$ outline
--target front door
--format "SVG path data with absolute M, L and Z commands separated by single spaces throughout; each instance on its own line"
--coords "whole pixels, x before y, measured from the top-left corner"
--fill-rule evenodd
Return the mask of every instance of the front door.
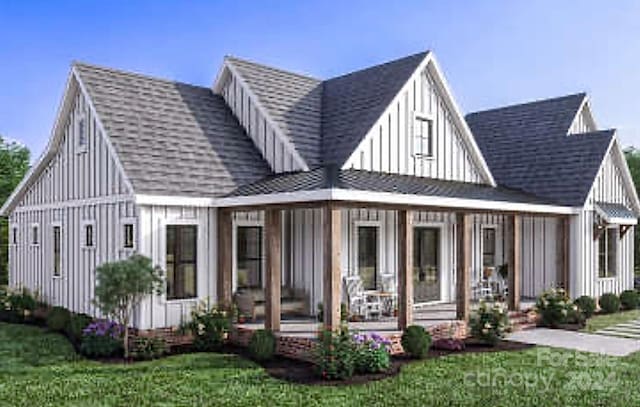
M 414 282 L 414 303 L 421 303 L 441 300 L 440 267 L 439 257 L 440 249 L 440 229 L 433 227 L 418 227 L 414 229 L 414 270 L 413 274 Z

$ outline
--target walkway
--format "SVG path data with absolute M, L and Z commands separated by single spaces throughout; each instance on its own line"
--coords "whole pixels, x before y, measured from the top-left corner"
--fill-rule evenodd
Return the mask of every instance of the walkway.
M 595 334 L 615 337 L 635 339 L 640 340 L 640 320 L 636 320 L 608 327 L 601 330 L 595 332 Z
M 605 336 L 598 334 L 591 334 L 557 329 L 537 328 L 536 329 L 526 330 L 513 333 L 508 336 L 507 340 L 544 346 L 601 354 L 611 356 L 626 356 L 632 353 L 640 351 L 640 340 L 626 338 Z

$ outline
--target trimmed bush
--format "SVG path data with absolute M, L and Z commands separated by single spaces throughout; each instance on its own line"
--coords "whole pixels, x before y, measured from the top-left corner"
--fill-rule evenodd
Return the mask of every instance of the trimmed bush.
M 604 293 L 599 299 L 599 303 L 602 313 L 606 314 L 617 313 L 620 309 L 620 300 L 618 296 L 612 293 Z
M 589 296 L 583 295 L 575 300 L 574 303 L 578 308 L 578 310 L 582 315 L 584 319 L 588 319 L 592 317 L 595 312 L 596 308 L 596 302 L 593 298 Z
M 405 353 L 409 356 L 415 358 L 422 359 L 426 357 L 432 341 L 431 336 L 422 326 L 412 325 L 407 328 L 403 334 L 401 339 L 401 343 Z
M 65 332 L 68 338 L 77 346 L 81 343 L 84 329 L 90 325 L 93 320 L 91 316 L 84 314 L 71 314 L 67 325 L 65 328 Z
M 471 317 L 469 325 L 471 330 L 471 335 L 489 345 L 494 346 L 503 338 L 509 327 L 509 321 L 506 310 L 500 304 L 496 303 L 490 306 L 486 302 L 481 302 L 478 309 Z
M 640 299 L 638 292 L 634 290 L 624 290 L 620 295 L 620 302 L 623 310 L 632 310 L 637 309 Z
M 155 337 L 135 337 L 132 342 L 131 356 L 137 360 L 152 360 L 160 357 L 167 353 L 167 346 L 166 342 L 163 338 Z
M 248 344 L 248 349 L 252 357 L 253 358 L 258 361 L 264 361 L 271 360 L 275 354 L 276 346 L 276 339 L 273 333 L 269 330 L 259 329 L 254 332 Z
M 49 330 L 60 333 L 64 332 L 70 322 L 71 314 L 68 310 L 62 307 L 58 306 L 54 306 L 49 313 L 47 319 L 47 326 Z
M 318 343 L 314 356 L 316 373 L 322 378 L 328 380 L 344 380 L 353 376 L 355 368 L 355 357 L 356 353 L 354 344 L 347 328 L 343 326 L 339 331 L 335 332 L 324 329 L 319 332 Z

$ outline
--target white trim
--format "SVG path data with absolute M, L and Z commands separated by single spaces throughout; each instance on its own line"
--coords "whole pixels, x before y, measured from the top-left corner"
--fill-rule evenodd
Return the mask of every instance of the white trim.
M 426 161 L 435 159 L 434 143 L 435 127 L 434 118 L 433 114 L 416 111 L 414 110 L 412 115 L 413 119 L 410 127 L 411 131 L 411 156 L 416 159 Z M 428 122 L 430 131 L 428 135 L 430 154 L 426 155 L 426 154 L 417 153 L 415 148 L 417 135 L 416 131 L 417 121 Z M 424 135 L 420 135 L 421 140 L 425 139 Z
M 29 246 L 34 247 L 38 247 L 41 245 L 42 239 L 42 230 L 40 226 L 39 222 L 34 222 L 30 224 L 29 232 L 28 237 L 29 235 Z M 37 236 L 34 232 L 34 229 L 37 229 Z M 33 241 L 36 240 L 36 242 Z M 35 237 L 36 239 L 33 238 Z
M 170 206 L 179 206 L 202 207 L 216 207 L 216 198 L 198 197 L 175 196 L 167 195 L 155 195 L 137 194 L 133 197 L 137 205 L 147 205 Z
M 226 56 L 224 60 L 224 65 L 234 77 L 238 83 L 244 90 L 252 102 L 254 106 L 263 117 L 268 125 L 274 130 L 274 132 L 289 154 L 290 153 L 299 166 L 300 169 L 304 171 L 310 170 L 307 164 L 288 137 L 284 135 L 283 131 L 281 129 L 271 117 L 267 109 L 263 106 L 261 101 L 248 85 L 231 60 Z M 217 84 L 213 89 L 218 89 Z
M 223 207 L 261 205 L 287 203 L 308 202 L 312 202 L 330 200 L 332 195 L 332 189 L 320 189 L 322 190 L 308 191 L 291 192 L 246 196 L 220 198 L 214 201 L 214 206 Z
M 264 283 L 265 279 L 266 264 L 265 247 L 265 234 L 264 219 L 234 219 L 232 221 L 232 293 L 237 292 L 237 227 L 262 227 L 262 262 L 261 271 L 262 275 L 261 278 Z
M 75 140 L 72 141 L 76 147 L 76 154 L 85 154 L 88 150 L 89 139 L 88 132 L 88 125 L 86 116 L 82 111 L 75 119 L 74 125 L 76 130 L 75 133 Z M 84 122 L 84 144 L 79 143 L 81 139 L 80 124 L 81 122 Z
M 581 133 L 570 133 L 570 132 L 574 125 L 579 119 L 580 115 L 582 114 L 584 109 L 588 109 L 585 111 L 589 120 L 589 124 L 594 130 L 592 131 L 597 131 L 597 125 L 594 118 L 592 110 L 590 106 L 590 102 L 589 97 L 585 95 L 568 129 L 567 130 L 567 136 Z
M 159 303 L 165 305 L 187 303 L 197 303 L 202 298 L 201 291 L 206 288 L 201 286 L 198 281 L 199 274 L 202 272 L 201 267 L 204 263 L 203 258 L 204 253 L 199 250 L 199 243 L 203 238 L 204 228 L 201 227 L 200 220 L 196 218 L 189 218 L 172 217 L 168 218 L 161 218 L 158 222 L 159 241 L 160 249 L 159 258 L 162 269 L 166 269 L 166 254 L 167 244 L 166 240 L 167 230 L 167 226 L 196 226 L 197 230 L 196 245 L 196 272 L 195 276 L 196 282 L 196 295 L 190 298 L 172 299 L 167 299 L 167 294 L 166 275 L 164 275 L 164 288 L 162 292 L 158 297 Z
M 446 243 L 449 250 L 451 249 L 451 239 L 449 235 L 449 231 L 447 227 L 447 223 L 442 221 L 421 221 L 412 223 L 414 239 L 415 239 L 415 228 L 433 228 L 439 230 L 438 267 L 440 286 L 440 298 L 436 300 L 421 302 L 415 302 L 413 305 L 418 307 L 442 303 L 446 302 L 451 296 L 451 288 L 455 286 L 450 283 L 452 279 L 452 270 L 446 270 L 447 274 L 445 276 L 445 271 L 444 262 L 446 258 L 445 243 Z M 413 279 L 413 270 L 411 273 Z M 412 241 L 412 245 L 416 244 Z
M 484 270 L 484 230 L 489 229 L 495 230 L 494 231 L 494 267 L 498 268 L 498 249 L 497 251 L 498 243 L 498 232 L 499 226 L 496 224 L 480 224 L 480 265 L 482 268 L 481 272 L 485 271 Z
M 81 223 L 80 237 L 81 241 L 81 248 L 85 250 L 95 250 L 97 245 L 96 237 L 99 235 L 96 232 L 96 221 L 92 219 L 90 220 L 82 220 Z M 92 245 L 87 247 L 86 240 L 86 226 L 92 226 Z
M 130 195 L 110 195 L 108 196 L 91 198 L 81 199 L 67 200 L 59 202 L 55 202 L 46 204 L 39 204 L 35 205 L 21 206 L 15 209 L 13 213 L 18 213 L 53 209 L 57 209 L 79 207 L 90 205 L 109 204 L 114 203 L 129 202 L 134 200 L 134 197 Z
M 137 218 L 133 217 L 122 217 L 119 222 L 119 230 L 117 234 L 118 238 L 116 242 L 118 249 L 126 252 L 127 253 L 132 253 L 136 251 L 139 245 L 138 242 L 139 238 L 138 233 L 138 229 Z M 133 247 L 124 247 L 125 239 L 125 226 L 130 224 L 133 228 Z
M 610 279 L 616 279 L 619 277 L 621 270 L 619 269 L 620 265 L 621 248 L 620 247 L 620 230 L 617 225 L 609 225 L 604 228 L 606 230 L 600 236 L 596 243 L 595 258 L 596 279 L 599 281 Z M 616 235 L 614 239 L 615 251 L 615 274 L 611 276 L 600 277 L 600 239 L 605 238 L 605 261 L 607 269 L 609 268 L 609 240 L 608 231 L 610 230 L 614 230 Z

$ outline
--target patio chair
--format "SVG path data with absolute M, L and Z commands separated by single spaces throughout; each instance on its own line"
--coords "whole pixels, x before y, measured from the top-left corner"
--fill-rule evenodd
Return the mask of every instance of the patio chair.
M 372 315 L 378 318 L 381 316 L 383 305 L 379 297 L 367 294 L 363 287 L 359 276 L 349 276 L 344 278 L 344 284 L 347 296 L 349 311 L 351 314 L 360 315 L 367 319 L 372 319 Z
M 493 292 L 490 284 L 488 280 L 482 279 L 475 283 L 477 284 L 472 285 L 472 295 L 475 300 L 482 300 L 488 297 L 493 297 Z

